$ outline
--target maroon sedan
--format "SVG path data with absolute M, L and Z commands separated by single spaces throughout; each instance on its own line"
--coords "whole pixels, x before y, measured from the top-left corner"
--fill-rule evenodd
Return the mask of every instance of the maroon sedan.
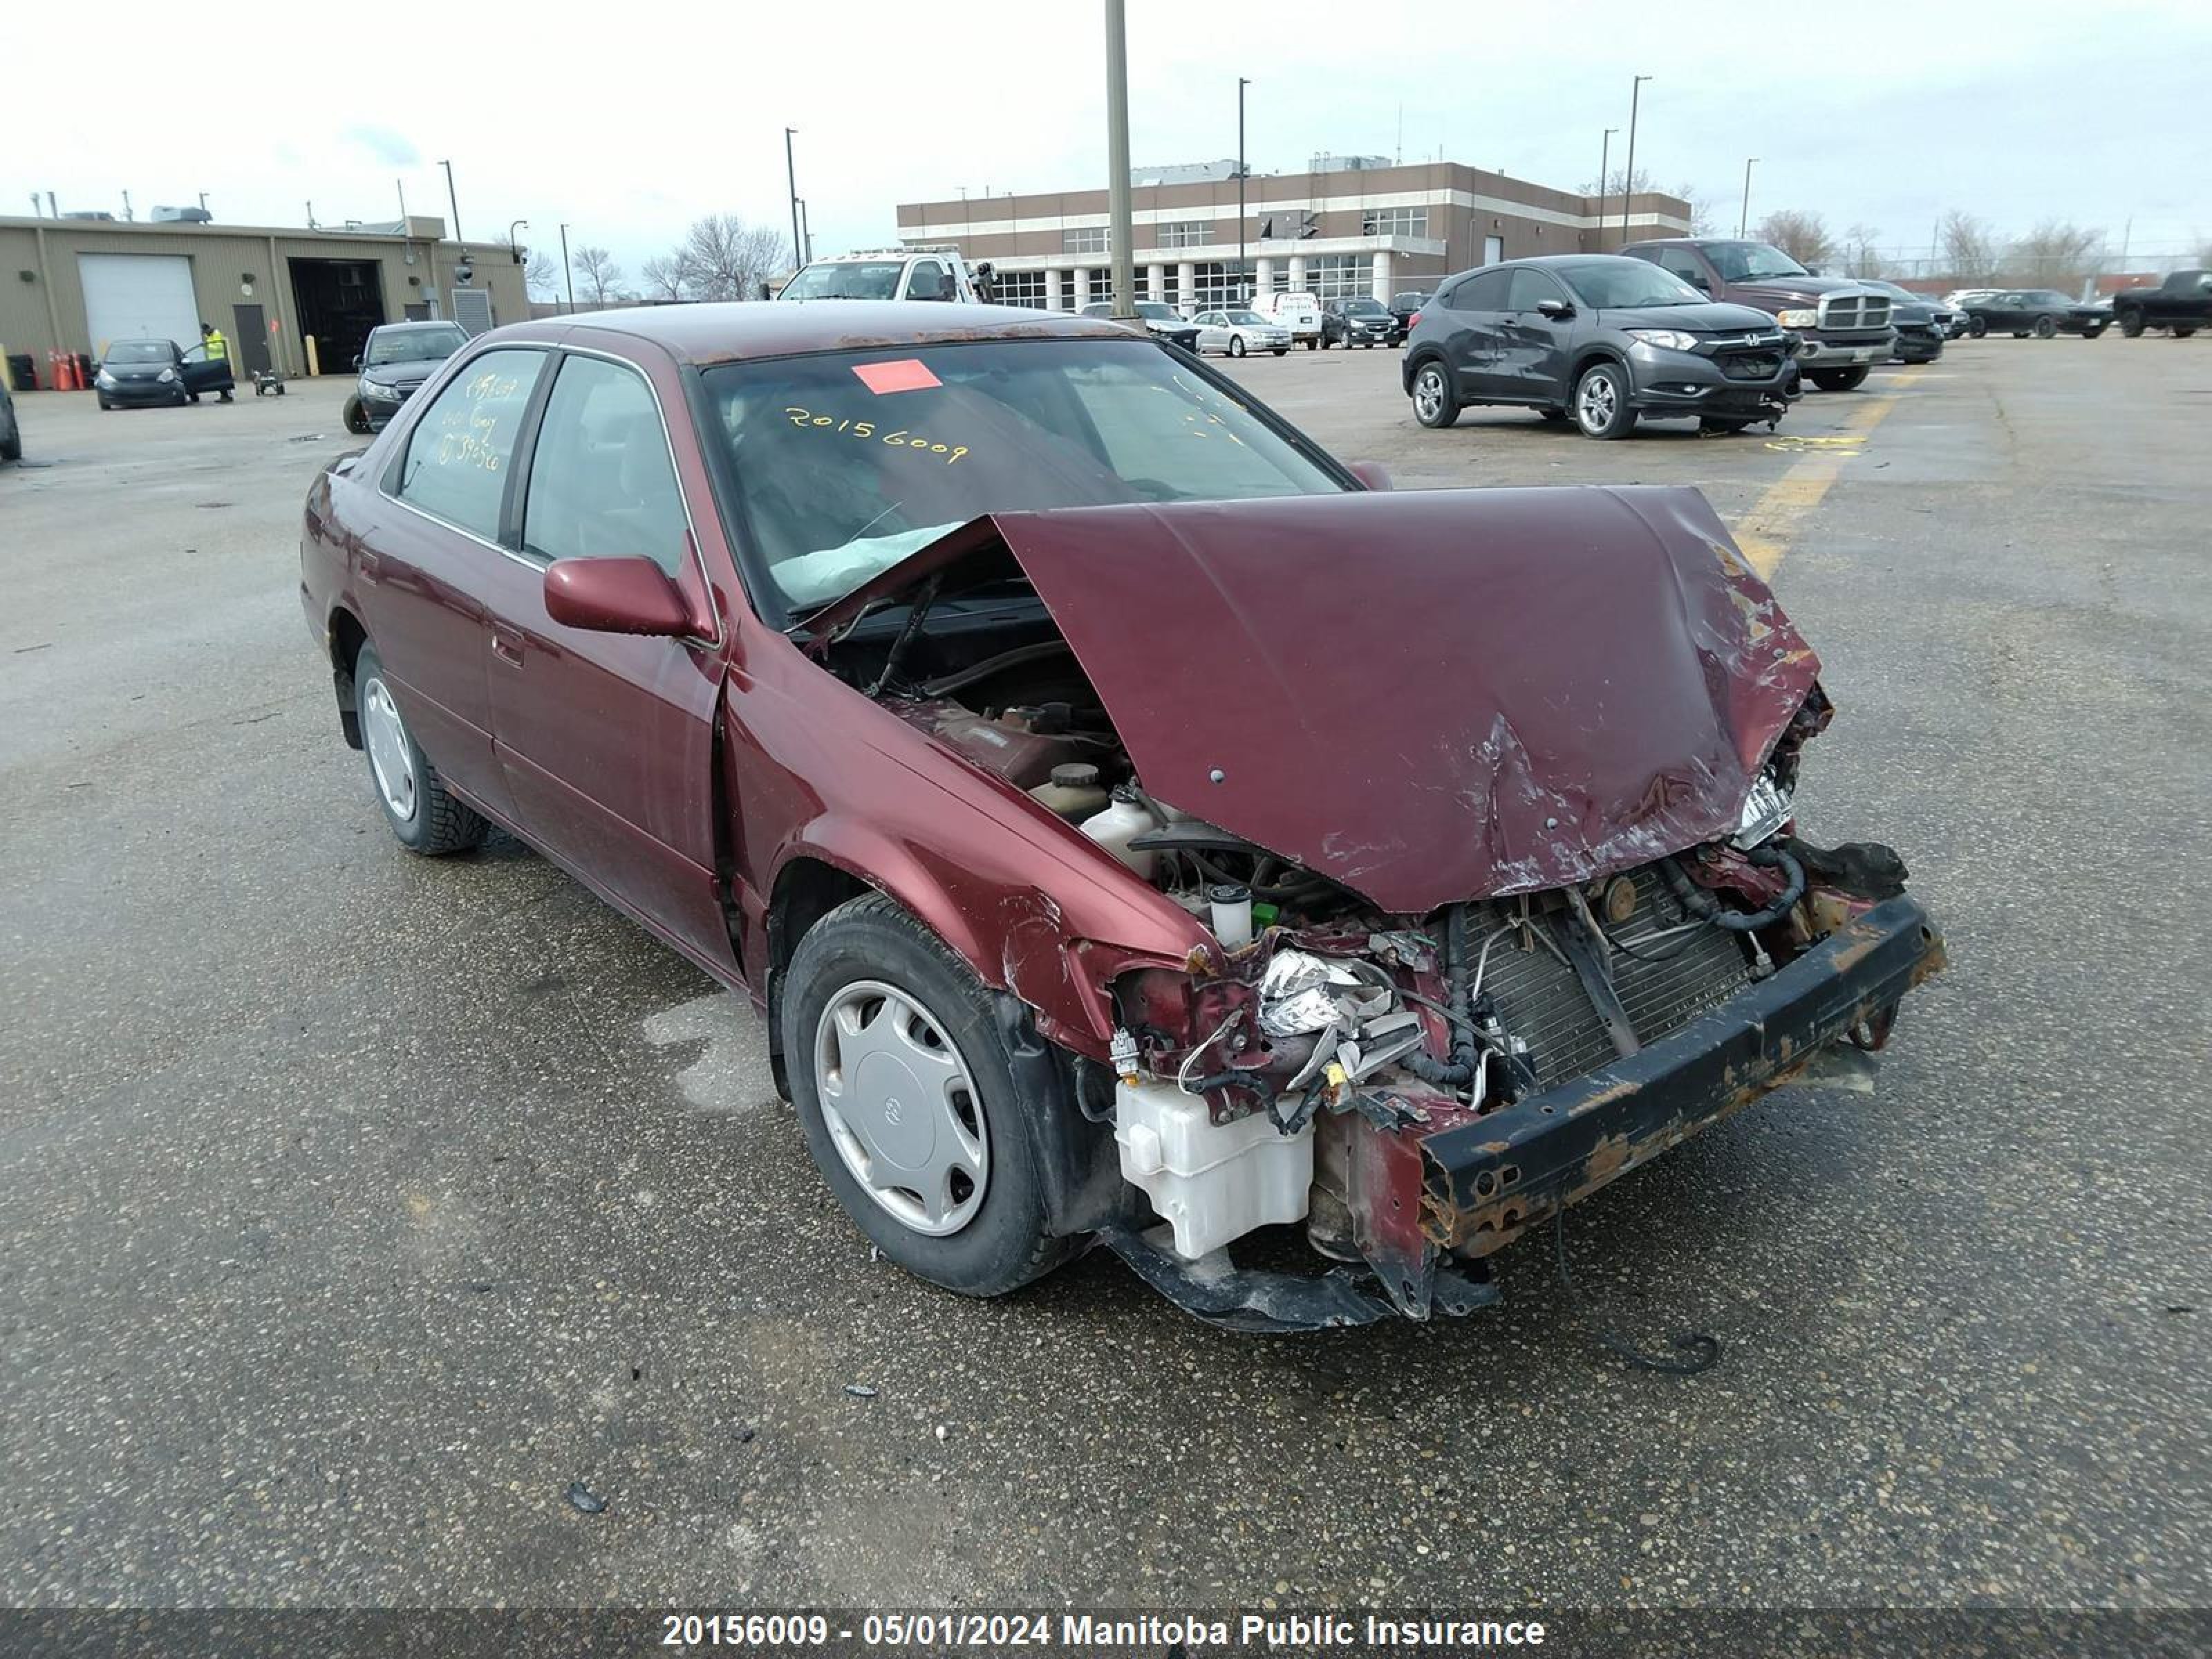
M 1941 944 L 1887 848 L 1800 840 L 1790 805 L 1804 744 L 1830 720 L 1814 656 L 1697 493 L 1667 489 L 1384 492 L 1192 358 L 1108 323 L 993 308 L 826 302 L 681 307 L 514 325 L 472 340 L 364 451 L 332 464 L 307 502 L 301 598 L 334 671 L 339 719 L 401 843 L 439 855 L 507 827 L 766 1012 L 776 1077 L 837 1200 L 886 1255 L 940 1285 L 995 1295 L 1102 1242 L 1188 1310 L 1235 1328 L 1280 1330 L 1468 1310 L 1492 1298 L 1487 1256 L 1517 1234 L 1771 1087 L 1869 1068 L 1905 991 L 1942 964 Z M 1232 1243 L 1295 1224 L 1329 1271 L 1233 1265 Z

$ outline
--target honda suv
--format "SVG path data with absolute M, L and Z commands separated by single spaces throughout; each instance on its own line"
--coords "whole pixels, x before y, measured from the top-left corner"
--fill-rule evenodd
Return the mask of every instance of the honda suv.
M 1587 436 L 1608 440 L 1626 435 L 1639 417 L 1695 416 L 1706 432 L 1733 433 L 1763 420 L 1771 427 L 1786 410 L 1792 366 L 1789 337 L 1767 314 L 1749 307 L 1713 302 L 1668 273 L 1644 262 L 1607 255 L 1548 256 L 1491 265 L 1448 279 L 1420 311 L 1407 343 L 1401 374 L 1418 421 L 1427 428 L 1449 427 L 1467 405 L 1498 404 L 1534 407 L 1549 421 L 1572 419 Z

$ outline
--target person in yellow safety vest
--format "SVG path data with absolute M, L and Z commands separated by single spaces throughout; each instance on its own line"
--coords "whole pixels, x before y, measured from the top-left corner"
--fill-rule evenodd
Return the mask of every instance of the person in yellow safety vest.
M 210 362 L 221 362 L 228 365 L 228 356 L 227 337 L 212 324 L 203 322 L 202 326 L 202 343 L 207 360 Z M 226 382 L 220 389 L 221 402 L 233 402 L 233 382 L 226 366 Z

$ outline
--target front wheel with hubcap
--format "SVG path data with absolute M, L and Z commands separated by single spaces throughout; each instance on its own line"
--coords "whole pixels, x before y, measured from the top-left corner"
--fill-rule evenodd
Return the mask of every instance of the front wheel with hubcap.
M 1853 390 L 1863 384 L 1870 372 L 1865 365 L 1849 368 L 1812 371 L 1811 377 L 1815 386 L 1825 392 L 1842 392 Z
M 373 647 L 363 645 L 354 668 L 357 720 L 380 805 L 398 839 L 412 852 L 434 857 L 480 846 L 489 829 L 486 820 L 447 792 L 434 767 L 409 732 L 386 672 Z
M 1240 334 L 1232 334 L 1229 348 L 1229 356 L 1240 358 L 1247 355 L 1247 349 L 1243 337 Z
M 1638 418 L 1630 403 L 1629 386 L 1624 369 L 1611 362 L 1592 363 L 1577 384 L 1572 410 L 1577 425 L 1584 435 L 1602 441 L 1620 438 L 1632 430 Z
M 1423 364 L 1416 372 L 1411 393 L 1417 422 L 1427 428 L 1449 428 L 1457 419 L 1461 410 L 1442 363 L 1432 360 Z
M 963 1294 L 993 1297 L 1020 1287 L 1068 1259 L 1076 1244 L 1045 1233 L 1043 1197 L 1022 1113 L 1047 1106 L 1018 1098 L 1006 1037 L 993 1018 L 992 995 L 941 941 L 890 897 L 875 893 L 840 906 L 802 936 L 781 991 L 781 1034 L 795 1106 L 811 1156 L 848 1214 L 885 1255 L 914 1274 Z

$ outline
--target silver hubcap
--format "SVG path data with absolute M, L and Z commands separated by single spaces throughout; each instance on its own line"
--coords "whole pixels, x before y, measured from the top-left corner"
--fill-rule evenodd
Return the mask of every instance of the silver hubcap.
M 1417 378 L 1414 391 L 1414 399 L 1417 413 L 1424 421 L 1432 421 L 1441 415 L 1444 405 L 1445 388 L 1441 373 L 1433 367 L 1422 370 Z
M 1585 377 L 1579 392 L 1579 407 L 1583 423 L 1593 429 L 1601 429 L 1611 423 L 1617 409 L 1616 393 L 1610 379 L 1603 374 L 1594 373 Z
M 832 999 L 818 1023 L 815 1052 L 817 1088 L 825 1126 L 842 1162 L 876 1204 L 911 1231 L 932 1237 L 955 1233 L 971 1221 L 985 1197 L 989 1173 L 988 1131 L 977 1090 L 964 1061 L 934 1017 L 909 994 L 885 983 L 863 981 L 847 986 Z
M 386 684 L 380 678 L 371 678 L 362 687 L 361 696 L 361 724 L 374 778 L 386 809 L 400 822 L 410 822 L 416 810 L 418 793 L 411 750 L 398 709 Z

